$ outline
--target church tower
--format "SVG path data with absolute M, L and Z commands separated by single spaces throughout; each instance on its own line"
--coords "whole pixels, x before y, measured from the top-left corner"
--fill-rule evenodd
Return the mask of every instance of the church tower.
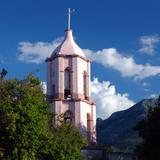
M 75 42 L 72 34 L 72 30 L 70 28 L 70 10 L 69 8 L 68 23 L 68 29 L 65 30 L 65 36 L 63 42 L 55 49 L 50 57 L 46 59 L 47 65 L 47 93 L 51 107 L 52 112 L 57 115 L 64 114 L 64 119 L 66 122 L 70 122 L 75 126 L 79 128 L 81 132 L 88 140 L 90 144 L 95 143 L 96 141 L 96 107 L 91 99 L 90 94 L 90 61 L 85 55 L 82 50 Z

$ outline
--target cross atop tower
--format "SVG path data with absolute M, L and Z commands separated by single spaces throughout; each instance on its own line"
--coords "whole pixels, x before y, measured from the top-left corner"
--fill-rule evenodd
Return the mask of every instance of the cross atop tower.
M 68 30 L 72 29 L 71 28 L 71 13 L 74 12 L 74 9 L 71 10 L 71 8 L 68 8 Z

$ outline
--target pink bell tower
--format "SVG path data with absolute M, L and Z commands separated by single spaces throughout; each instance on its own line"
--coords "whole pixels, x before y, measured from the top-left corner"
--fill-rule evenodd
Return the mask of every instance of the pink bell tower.
M 51 107 L 52 112 L 57 115 L 64 114 L 64 119 L 66 122 L 70 122 L 75 126 L 79 128 L 81 132 L 88 140 L 90 144 L 96 143 L 96 107 L 90 96 L 90 61 L 79 47 L 75 42 L 73 38 L 72 31 L 70 28 L 70 10 L 69 8 L 68 21 L 68 29 L 65 30 L 65 36 L 63 42 L 55 49 L 50 57 L 46 59 L 47 65 L 47 93 Z

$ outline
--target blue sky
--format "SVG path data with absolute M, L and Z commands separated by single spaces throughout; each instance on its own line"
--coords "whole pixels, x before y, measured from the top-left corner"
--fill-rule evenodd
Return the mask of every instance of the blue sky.
M 67 8 L 70 7 L 76 9 L 72 16 L 72 27 L 76 41 L 82 49 L 87 49 L 90 58 L 93 59 L 92 68 L 92 77 L 93 85 L 100 85 L 100 87 L 104 87 L 103 81 L 110 83 L 103 92 L 108 92 L 108 89 L 112 91 L 113 100 L 114 96 L 129 99 L 134 103 L 144 98 L 159 94 L 160 88 L 159 84 L 160 80 L 160 23 L 159 19 L 160 15 L 160 1 L 156 0 L 124 0 L 120 1 L 114 0 L 73 1 L 57 0 L 13 0 L 1 0 L 0 5 L 0 69 L 5 68 L 8 70 L 8 78 L 16 77 L 23 78 L 28 74 L 26 73 L 34 72 L 37 68 L 41 68 L 41 72 L 36 74 L 44 81 L 46 81 L 45 64 L 42 60 L 51 53 L 40 52 L 41 60 L 39 61 L 36 59 L 39 55 L 38 50 L 33 50 L 38 46 L 37 42 L 41 42 L 42 48 L 46 47 L 50 47 L 49 52 L 53 46 L 59 43 L 59 38 L 64 36 L 64 30 L 67 25 Z M 27 53 L 34 59 L 36 63 L 30 63 L 27 58 Z M 109 92 L 105 99 L 110 98 L 110 92 Z M 99 81 L 93 80 L 93 77 L 97 77 Z M 95 92 L 93 96 L 100 93 Z M 101 103 L 97 99 L 97 103 Z M 125 62 L 129 65 L 124 65 Z

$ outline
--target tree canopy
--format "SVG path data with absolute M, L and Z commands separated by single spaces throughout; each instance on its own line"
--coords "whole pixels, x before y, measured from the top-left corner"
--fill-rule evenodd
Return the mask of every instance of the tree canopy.
M 160 158 L 160 145 L 159 147 L 160 141 L 160 99 L 159 97 L 158 103 L 158 107 L 154 108 L 152 108 L 149 110 L 147 118 L 139 122 L 135 129 L 138 131 L 140 137 L 142 137 L 143 141 L 143 143 L 138 146 L 137 147 L 135 151 L 136 151 L 138 155 L 138 159 L 141 160 L 159 160 Z
M 63 123 L 56 127 L 52 127 L 51 122 L 53 117 L 50 111 L 49 106 L 46 100 L 46 96 L 43 94 L 40 83 L 41 81 L 37 78 L 30 74 L 25 80 L 11 79 L 13 80 L 2 80 L 0 83 L 0 159 L 15 160 L 30 160 L 43 159 L 62 160 L 66 160 L 81 159 L 82 155 L 81 156 L 80 148 L 86 144 L 86 140 L 84 138 L 80 133 L 78 129 L 74 128 L 71 124 L 67 124 Z

